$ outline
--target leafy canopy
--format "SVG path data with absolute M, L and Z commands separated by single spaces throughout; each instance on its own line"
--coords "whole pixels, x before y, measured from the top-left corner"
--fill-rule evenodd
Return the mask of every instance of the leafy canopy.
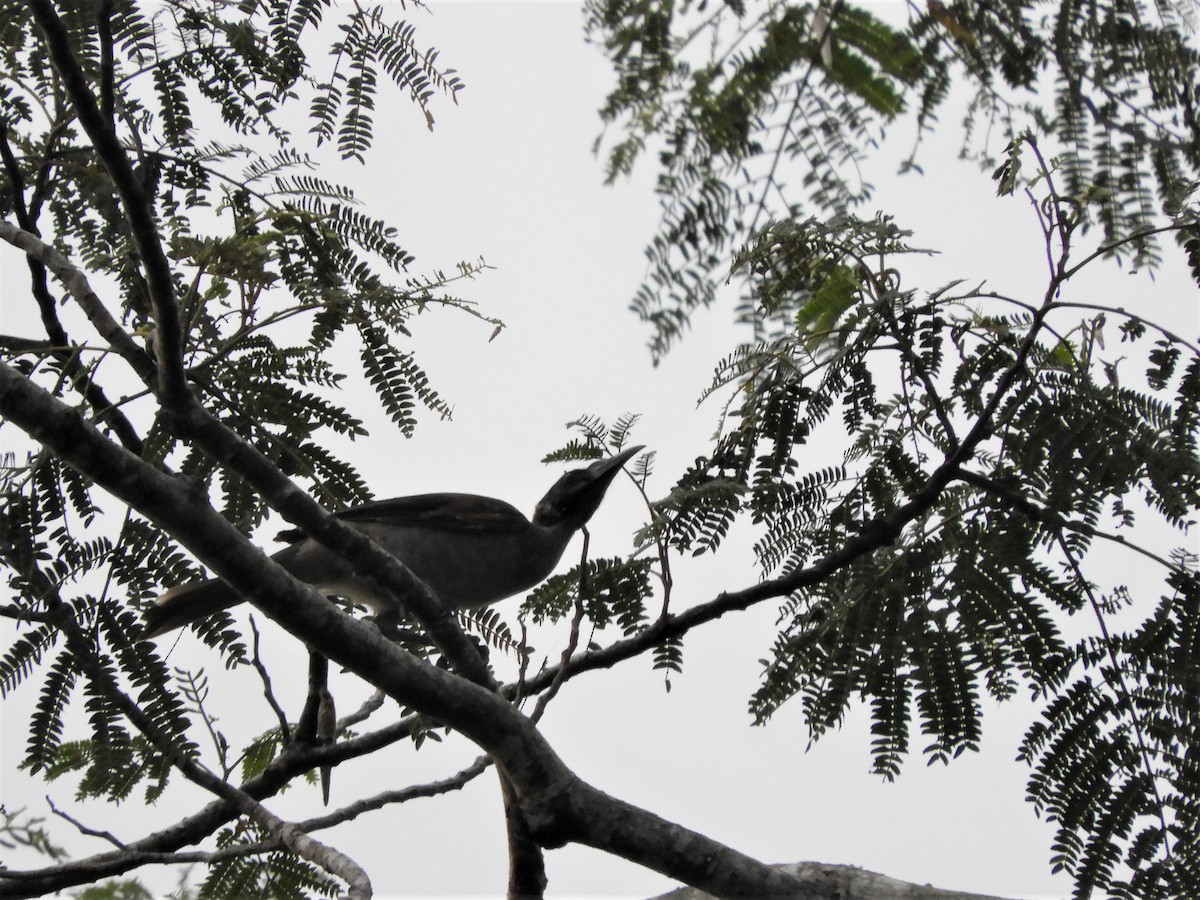
M 652 353 L 665 355 L 730 283 L 745 336 L 720 363 L 704 396 L 726 397 L 719 438 L 658 507 L 659 539 L 685 552 L 712 552 L 743 515 L 758 525 L 757 551 L 770 591 L 784 593 L 779 630 L 749 710 L 762 723 L 790 699 L 799 702 L 815 736 L 837 725 L 855 701 L 871 708 L 874 769 L 892 778 L 920 732 L 920 750 L 931 760 L 946 760 L 978 745 L 985 697 L 1003 700 L 1024 689 L 1045 700 L 1043 718 L 1031 726 L 1021 754 L 1033 766 L 1028 798 L 1059 827 L 1053 862 L 1075 875 L 1078 895 L 1168 897 L 1200 894 L 1200 590 L 1193 533 L 1200 494 L 1200 358 L 1195 341 L 1150 322 L 1134 297 L 1124 307 L 1103 307 L 1071 290 L 1080 271 L 1116 262 L 1159 268 L 1164 238 L 1182 245 L 1193 280 L 1200 285 L 1197 185 L 1200 169 L 1200 56 L 1186 6 L 1117 0 L 1094 3 L 961 0 L 910 6 L 905 23 L 850 3 L 638 2 L 595 0 L 587 5 L 589 35 L 610 57 L 618 78 L 603 110 L 609 178 L 618 178 L 639 164 L 655 166 L 663 216 L 646 249 L 649 273 L 631 303 L 650 328 Z M 920 143 L 957 100 L 965 110 L 962 151 L 993 176 L 998 194 L 1029 198 L 1045 245 L 1041 296 L 1010 296 L 962 281 L 930 290 L 904 275 L 913 248 L 901 214 L 869 213 L 874 191 L 861 172 L 889 129 L 905 125 L 918 139 L 902 170 L 919 171 Z M 1106 555 L 1128 553 L 1128 582 L 1103 588 L 1093 573 Z M 816 448 L 842 461 L 815 471 L 805 464 Z
M 1200 587 L 1193 552 L 1147 536 L 1151 524 L 1180 540 L 1200 507 L 1200 356 L 1194 341 L 1153 323 L 1135 306 L 1103 308 L 1070 292 L 1081 270 L 1118 261 L 1149 267 L 1171 264 L 1160 242 L 1179 241 L 1200 285 L 1198 62 L 1192 26 L 1171 3 L 931 1 L 900 24 L 842 0 L 825 4 L 592 0 L 586 26 L 613 62 L 617 82 L 603 110 L 609 178 L 656 164 L 663 221 L 647 247 L 650 273 L 632 301 L 660 357 L 731 281 L 744 336 L 718 365 L 705 395 L 725 400 L 718 438 L 660 501 L 631 558 L 595 560 L 534 590 L 525 605 L 535 619 L 573 618 L 572 652 L 584 620 L 620 628 L 623 639 L 579 653 L 571 671 L 601 667 L 646 651 L 670 674 L 682 670 L 687 631 L 757 602 L 780 601 L 780 628 L 749 709 L 758 722 L 796 700 L 816 736 L 837 725 L 854 702 L 870 706 L 875 770 L 894 777 L 918 732 L 925 757 L 945 761 L 979 744 L 984 703 L 1026 690 L 1045 701 L 1023 744 L 1032 803 L 1058 823 L 1053 862 L 1074 874 L 1078 896 L 1172 897 L 1200 894 Z M 359 160 L 369 147 L 381 75 L 410 96 L 420 125 L 462 86 L 410 28 L 372 10 L 321 3 L 169 3 L 149 10 L 124 0 L 0 6 L 0 202 L 5 238 L 26 250 L 45 339 L 0 336 L 4 360 L 84 413 L 135 455 L 188 480 L 244 532 L 262 522 L 266 504 L 236 464 L 181 441 L 155 374 L 177 352 L 190 390 L 223 423 L 332 509 L 370 496 L 353 466 L 322 448 L 317 433 L 362 434 L 362 422 L 338 400 L 333 350 L 353 346 L 365 380 L 401 431 L 411 432 L 419 409 L 448 414 L 408 347 L 410 317 L 435 304 L 475 312 L 444 290 L 480 267 L 416 278 L 393 229 L 357 208 L 351 192 L 320 177 L 280 118 L 289 102 L 309 110 L 312 141 Z M 259 797 L 314 767 L 288 768 L 320 704 L 262 734 L 237 758 L 221 743 L 202 673 L 169 671 L 153 647 L 131 642 L 138 604 L 196 573 L 170 536 L 131 514 L 110 520 L 85 477 L 46 452 L 5 460 L 0 544 L 23 630 L 0 659 L 0 689 L 39 684 L 24 765 L 51 778 L 77 772 L 82 797 L 158 799 L 174 766 L 186 771 L 207 731 L 226 779 L 239 768 Z M 871 209 L 872 188 L 859 169 L 890 128 L 909 121 L 919 138 L 935 127 L 958 86 L 968 91 L 963 148 L 993 174 L 998 193 L 1031 199 L 1046 253 L 1041 296 L 911 284 L 904 265 L 914 251 L 902 217 Z M 332 892 L 333 882 L 307 859 L 275 849 L 254 851 L 262 829 L 244 819 L 211 825 L 226 856 L 210 866 L 202 894 Z M 673 611 L 670 555 L 716 551 L 738 519 L 757 527 L 760 583 Z M 583 419 L 556 459 L 581 459 L 626 443 L 636 420 Z M 253 656 L 224 614 L 196 627 L 229 666 Z M 1098 557 L 1118 551 L 1139 560 L 1128 583 L 1102 587 L 1091 573 Z M 436 738 L 436 724 L 410 715 L 378 741 Z M 515 646 L 507 625 L 487 610 L 474 623 L 496 647 Z M 82 693 L 88 735 L 68 741 L 64 722 Z M 51 849 L 38 825 L 8 822 L 5 833 Z M 837 463 L 806 468 L 806 448 L 837 447 Z M 66 318 L 52 279 L 62 279 L 84 319 Z M 520 685 L 553 696 L 564 669 Z M 306 48 L 328 38 L 327 59 Z
M 319 147 L 329 144 L 341 159 L 361 159 L 372 139 L 372 111 L 382 80 L 408 94 L 421 126 L 434 127 L 434 110 L 464 87 L 433 50 L 420 49 L 413 25 L 392 23 L 382 10 L 318 2 L 179 2 L 152 6 L 119 0 L 50 3 L 5 1 L 0 7 L 0 207 L 7 239 L 29 253 L 30 286 L 46 336 L 0 335 L 0 354 L 22 374 L 75 406 L 133 454 L 186 480 L 244 533 L 262 523 L 267 505 L 237 468 L 183 443 L 156 403 L 156 332 L 164 287 L 178 316 L 179 351 L 190 391 L 218 419 L 333 509 L 370 499 L 370 491 L 351 463 L 329 451 L 321 435 L 365 435 L 362 423 L 336 396 L 347 377 L 333 354 L 356 350 L 365 382 L 402 434 L 411 434 L 420 411 L 448 417 L 451 407 L 433 390 L 408 344 L 410 318 L 434 306 L 480 314 L 447 288 L 483 269 L 482 262 L 463 262 L 453 272 L 416 275 L 394 228 L 361 210 L 352 191 L 318 174 Z M 89 480 L 48 452 L 4 458 L 0 550 L 17 602 L 9 611 L 26 625 L 0 659 L 0 689 L 7 694 L 37 676 L 39 694 L 23 766 L 50 779 L 80 772 L 78 795 L 123 800 L 141 785 L 148 803 L 162 795 L 175 759 L 199 757 L 192 728 L 213 722 L 191 672 L 172 673 L 152 646 L 133 643 L 138 607 L 163 589 L 199 575 L 171 537 L 138 516 L 105 514 Z M 272 854 L 261 869 L 235 862 L 213 874 L 212 891 L 230 877 L 329 887 L 327 875 L 291 854 Z M 199 631 L 231 667 L 248 661 L 248 650 L 226 614 L 207 621 Z M 282 111 L 296 104 L 308 106 L 313 155 L 299 149 Z M 89 735 L 66 741 L 65 719 L 82 690 Z M 83 315 L 63 304 L 56 282 L 64 282 Z M 313 40 L 331 41 L 329 57 L 309 55 Z M 136 710 L 119 702 L 129 688 L 137 698 Z M 147 246 L 157 250 L 162 266 L 147 262 Z

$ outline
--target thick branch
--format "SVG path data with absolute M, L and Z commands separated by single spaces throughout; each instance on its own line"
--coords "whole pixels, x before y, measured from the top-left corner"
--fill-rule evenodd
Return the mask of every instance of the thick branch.
M 519 794 L 508 778 L 502 773 L 498 773 L 505 817 L 509 865 L 507 896 L 511 900 L 543 897 L 548 883 L 542 848 L 532 831 L 523 812 Z
M 373 626 L 345 615 L 308 585 L 302 585 L 250 544 L 199 495 L 113 444 L 71 410 L 6 365 L 0 364 L 0 413 L 109 492 L 169 532 L 238 591 L 254 596 L 254 603 L 296 637 L 403 703 L 460 731 L 493 758 L 513 784 L 533 834 L 544 847 L 579 842 L 640 862 L 663 874 L 724 896 L 745 894 L 807 896 L 790 878 L 717 842 L 606 795 L 580 780 L 562 761 L 530 722 L 499 695 L 416 659 L 384 638 Z M 2 882 L 7 891 L 22 885 Z
M 112 315 L 92 289 L 85 274 L 56 249 L 31 232 L 0 220 L 0 239 L 25 252 L 31 260 L 35 260 L 56 276 L 78 304 L 102 338 L 132 367 L 142 381 L 152 387 L 157 378 L 154 362 Z
M 836 886 L 836 896 L 844 900 L 1005 900 L 1000 897 L 948 890 L 906 882 L 853 866 L 806 862 L 781 865 L 777 867 L 792 874 L 805 884 L 821 888 Z M 711 895 L 691 888 L 679 888 L 652 900 L 710 900 Z

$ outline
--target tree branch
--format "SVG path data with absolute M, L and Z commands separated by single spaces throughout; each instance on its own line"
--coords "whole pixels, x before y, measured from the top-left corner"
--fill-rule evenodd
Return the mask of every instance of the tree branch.
M 242 813 L 253 820 L 277 839 L 286 848 L 346 882 L 348 886 L 348 895 L 351 900 L 368 900 L 373 894 L 368 874 L 360 865 L 348 856 L 335 848 L 317 841 L 294 824 L 285 821 L 234 787 L 212 775 L 212 781 L 206 787 L 238 807 Z
M 149 864 L 168 865 L 192 863 L 216 863 L 231 859 L 286 849 L 278 840 L 255 841 L 250 844 L 237 844 L 214 851 L 165 852 L 148 850 L 137 850 L 137 846 L 155 839 L 155 834 L 135 844 L 119 844 L 121 851 L 78 860 L 48 869 L 25 871 L 6 869 L 3 876 L 15 882 L 30 883 L 45 877 L 50 872 L 60 875 L 70 875 L 72 884 L 87 883 Z M 384 806 L 461 790 L 489 767 L 493 763 L 487 756 L 480 756 L 473 764 L 447 779 L 386 792 L 364 799 L 324 816 L 319 816 L 293 823 L 295 827 L 305 833 L 334 827 Z M 58 810 L 53 810 L 88 834 L 108 838 L 108 833 L 97 833 L 83 827 Z M 120 860 L 119 869 L 106 868 L 105 864 L 114 858 Z
M 0 881 L 5 897 L 38 896 L 75 885 L 91 883 L 100 879 L 119 875 L 145 864 L 169 862 L 211 862 L 225 857 L 221 854 L 170 852 L 199 842 L 239 815 L 238 808 L 226 800 L 218 799 L 166 829 L 129 843 L 123 852 L 100 854 L 61 865 L 26 871 L 4 870 L 3 876 L 21 884 L 22 892 L 15 892 L 15 885 Z M 325 748 L 300 747 L 294 743 L 268 764 L 262 773 L 244 782 L 239 788 L 247 795 L 258 800 L 272 796 L 293 779 L 325 761 L 335 764 L 376 751 L 411 736 L 411 719 L 406 719 L 369 734 Z M 301 827 L 318 828 L 300 822 Z M 329 819 L 338 812 L 322 818 Z
M 994 419 L 1006 395 L 1017 379 L 1036 343 L 1037 336 L 1053 303 L 1054 287 L 1052 283 L 1041 307 L 1035 310 L 1027 332 L 1008 367 L 997 380 L 995 389 L 964 438 L 929 475 L 924 484 L 903 503 L 892 510 L 869 521 L 841 547 L 811 565 L 778 578 L 765 580 L 742 590 L 722 593 L 712 600 L 676 614 L 661 618 L 634 636 L 616 642 L 598 651 L 587 652 L 569 663 L 572 674 L 604 668 L 652 649 L 666 639 L 682 637 L 694 627 L 713 621 L 730 612 L 741 611 L 765 600 L 782 597 L 819 583 L 862 556 L 893 543 L 906 525 L 928 511 L 949 482 L 958 477 L 964 464 L 973 456 L 975 448 L 994 431 Z M 544 669 L 520 686 L 526 694 L 548 689 L 560 675 L 561 665 Z M 504 696 L 515 697 L 519 686 L 507 685 L 504 689 Z
M 71 410 L 6 365 L 0 364 L 0 413 L 93 481 L 170 533 L 239 592 L 254 594 L 254 604 L 314 649 L 383 690 L 398 701 L 456 729 L 490 754 L 513 784 L 532 833 L 543 847 L 556 847 L 574 841 L 638 862 L 658 872 L 721 895 L 807 896 L 792 879 L 726 846 L 601 792 L 582 781 L 561 760 L 533 725 L 498 694 L 416 659 L 383 637 L 374 626 L 345 615 L 308 585 L 302 585 L 250 543 L 209 505 L 204 497 L 113 444 Z M 28 896 L 24 882 L 10 896 Z
M 365 870 L 345 854 L 312 838 L 292 824 L 281 819 L 248 794 L 214 774 L 190 755 L 177 749 L 169 737 L 163 734 L 143 709 L 120 688 L 110 672 L 94 654 L 92 641 L 81 631 L 65 604 L 57 603 L 55 607 L 59 622 L 77 662 L 85 674 L 160 753 L 189 780 L 226 801 L 269 833 L 287 849 L 346 882 L 351 900 L 368 900 L 372 895 L 369 879 Z
M 287 744 L 291 742 L 291 733 L 286 715 L 275 697 L 269 673 L 262 661 L 260 655 L 260 636 L 252 615 L 249 621 L 252 634 L 252 663 L 262 682 L 265 699 L 275 714 L 280 727 L 283 743 Z
M 57 808 L 49 796 L 45 796 L 46 801 L 52 813 L 65 820 L 77 829 L 81 834 L 105 840 L 119 849 L 125 849 L 125 845 L 110 832 L 90 828 L 64 811 Z
M 53 356 L 70 379 L 72 385 L 95 412 L 98 420 L 106 421 L 127 449 L 140 454 L 143 443 L 136 430 L 117 406 L 109 401 L 105 393 L 81 361 L 78 351 L 69 339 L 58 317 L 56 303 L 48 288 L 45 261 L 27 251 L 26 258 L 30 273 L 32 293 L 37 304 L 49 342 L 36 350 Z M 6 222 L 0 222 L 4 229 L 3 238 L 9 240 L 9 230 L 17 233 L 27 245 L 37 244 L 45 247 L 36 236 L 32 221 L 22 203 L 17 205 L 17 215 L 23 229 L 18 229 Z M 0 126 L 0 150 L 12 181 L 14 194 L 21 199 L 19 174 Z M 86 286 L 86 279 L 69 265 L 61 254 L 55 254 L 69 269 L 77 274 Z
M 504 810 L 509 866 L 507 896 L 510 900 L 543 898 L 548 882 L 545 869 L 544 854 L 523 811 L 519 792 L 501 770 L 498 774 Z
M 182 402 L 189 396 L 182 358 L 182 335 L 175 295 L 173 275 L 160 239 L 152 201 L 137 178 L 113 127 L 97 105 L 94 89 L 85 76 L 72 50 L 68 32 L 55 10 L 52 0 L 26 0 L 45 42 L 49 58 L 82 125 L 116 188 L 144 270 L 149 298 L 156 319 L 155 344 L 158 367 L 158 393 L 162 401 L 170 405 Z
M 805 884 L 823 888 L 836 884 L 836 896 L 845 900 L 1005 900 L 996 896 L 940 889 L 927 885 L 918 885 L 852 866 L 809 862 L 796 862 L 776 867 L 792 874 Z M 711 895 L 689 888 L 680 888 L 658 896 L 652 900 L 709 900 Z
M 92 289 L 85 274 L 56 249 L 31 232 L 0 220 L 0 238 L 26 253 L 29 258 L 38 262 L 55 275 L 79 305 L 99 334 L 133 369 L 140 379 L 149 386 L 154 386 L 157 377 L 155 364 L 149 356 L 111 315 L 103 302 Z M 52 334 L 50 339 L 57 343 L 58 339 Z

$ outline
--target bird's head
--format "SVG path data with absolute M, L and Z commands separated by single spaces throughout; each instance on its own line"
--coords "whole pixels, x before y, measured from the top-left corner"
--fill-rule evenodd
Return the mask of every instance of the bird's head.
M 643 449 L 642 445 L 626 449 L 612 457 L 598 461 L 585 468 L 569 471 L 558 480 L 536 506 L 533 517 L 533 524 L 545 527 L 568 525 L 573 529 L 581 528 L 597 510 L 610 484 L 625 463 Z

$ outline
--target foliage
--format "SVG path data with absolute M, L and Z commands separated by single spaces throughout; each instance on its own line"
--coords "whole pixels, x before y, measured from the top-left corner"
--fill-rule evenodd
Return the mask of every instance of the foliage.
M 935 128 L 952 87 L 973 93 L 964 124 L 963 150 L 989 168 L 997 164 L 995 135 L 1013 136 L 1029 123 L 1056 138 L 1055 153 L 1062 165 L 1062 195 L 1092 200 L 1106 242 L 1137 265 L 1154 264 L 1160 257 L 1154 234 L 1145 234 L 1162 208 L 1173 214 L 1183 207 L 1200 169 L 1200 147 L 1194 138 L 1200 105 L 1195 80 L 1187 77 L 1199 60 L 1184 5 L 1123 0 L 1096 3 L 960 0 L 911 5 L 909 21 L 901 26 L 843 0 L 822 3 L 730 2 L 637 3 L 626 0 L 590 0 L 586 7 L 589 35 L 611 58 L 618 78 L 601 115 L 620 129 L 607 148 L 609 178 L 626 174 L 643 155 L 658 159 L 662 222 L 647 249 L 649 276 L 634 297 L 634 308 L 652 328 L 651 349 L 659 357 L 681 337 L 693 312 L 712 303 L 730 255 L 772 220 L 848 212 L 867 204 L 873 192 L 863 167 L 889 128 L 911 119 L 919 139 Z M 739 310 L 740 320 L 758 325 L 762 313 L 748 298 Z
M 363 425 L 336 397 L 348 377 L 331 362 L 335 348 L 358 344 L 368 383 L 402 434 L 410 435 L 420 413 L 450 414 L 406 344 L 410 317 L 434 305 L 480 314 L 446 290 L 454 281 L 476 276 L 483 262 L 462 263 L 451 274 L 416 275 L 393 227 L 361 210 L 353 192 L 314 173 L 318 158 L 300 151 L 279 117 L 288 104 L 308 102 L 316 148 L 328 140 L 342 158 L 362 160 L 374 136 L 370 113 L 381 76 L 407 93 L 428 128 L 442 99 L 453 100 L 463 85 L 433 50 L 420 50 L 413 25 L 391 21 L 381 8 L 343 8 L 327 2 L 182 2 L 150 7 L 123 0 L 40 5 L 3 2 L 0 32 L 0 213 L 87 274 L 90 289 L 111 298 L 112 328 L 153 344 L 156 322 L 136 229 L 126 217 L 130 190 L 142 197 L 161 231 L 182 326 L 182 354 L 191 390 L 217 417 L 333 509 L 368 499 L 371 493 L 352 464 L 328 449 L 326 435 L 363 436 Z M 140 783 L 152 803 L 165 787 L 174 759 L 199 755 L 189 729 L 214 720 L 203 708 L 203 682 L 174 683 L 154 647 L 132 641 L 139 604 L 198 573 L 170 536 L 141 519 L 105 515 L 89 482 L 50 454 L 6 455 L 1 476 L 0 548 L 25 630 L 0 658 L 0 683 L 6 695 L 30 680 L 41 683 L 23 766 L 50 779 L 77 772 L 79 796 L 125 800 Z M 247 533 L 262 523 L 267 505 L 236 470 L 180 443 L 115 352 L 94 352 L 100 341 L 72 339 L 80 321 L 64 317 L 44 256 L 30 256 L 31 288 L 47 332 L 44 340 L 0 338 L 4 360 L 93 419 L 129 451 L 211 495 L 226 517 Z M 274 853 L 260 863 L 229 863 L 240 875 L 286 896 L 328 884 L 289 855 Z M 72 64 L 96 101 L 91 111 L 132 162 L 134 179 L 123 181 L 95 140 L 87 110 L 67 99 Z M 251 661 L 240 636 L 223 614 L 199 626 L 202 637 L 234 667 Z M 131 690 L 155 743 L 130 730 L 120 691 Z M 64 716 L 77 700 L 86 711 L 87 737 L 68 739 Z M 73 61 L 65 70 L 40 17 L 58 22 Z M 309 50 L 332 29 L 340 33 L 327 60 Z M 247 771 L 260 775 L 267 761 L 246 760 Z M 87 312 L 105 341 L 104 319 Z
M 625 635 L 637 631 L 646 618 L 644 600 L 652 593 L 648 573 L 652 563 L 647 560 L 629 560 L 613 558 L 588 560 L 585 566 L 560 575 L 555 575 L 530 593 L 523 608 L 536 623 L 545 620 L 556 621 L 569 613 L 578 599 L 582 599 L 587 618 L 598 627 L 602 628 L 615 621 Z
M 6 806 L 0 806 L 0 846 L 9 851 L 19 846 L 30 848 L 39 854 L 46 856 L 53 860 L 60 860 L 67 857 L 67 852 L 54 843 L 48 831 L 43 825 L 44 819 L 28 814 L 23 810 L 10 811 Z
M 119 882 L 111 882 L 86 888 L 77 895 L 78 900 L 152 900 L 153 894 L 136 881 L 123 881 Z
M 236 896 L 252 896 L 286 900 L 315 896 L 334 897 L 338 891 L 337 883 L 312 865 L 287 853 L 268 853 L 252 856 L 235 855 L 215 863 L 207 870 L 207 876 L 196 894 L 198 900 Z M 267 836 L 251 826 L 224 830 L 217 838 L 218 847 L 227 848 L 237 843 L 252 843 Z
M 535 622 L 572 620 L 562 664 L 526 678 L 530 649 L 492 609 L 459 615 L 489 646 L 521 657 L 520 700 L 541 692 L 532 722 L 571 674 L 645 653 L 670 677 L 681 670 L 688 631 L 757 602 L 780 601 L 779 629 L 749 708 L 758 723 L 795 700 L 815 737 L 838 725 L 855 702 L 870 708 L 874 771 L 891 779 L 914 748 L 942 763 L 980 745 L 986 703 L 1027 691 L 1045 705 L 1023 743 L 1032 805 L 1057 823 L 1054 864 L 1073 873 L 1077 893 L 1151 898 L 1200 895 L 1200 658 L 1200 580 L 1193 552 L 1162 549 L 1194 526 L 1200 502 L 1200 356 L 1195 343 L 1125 308 L 1101 308 L 1070 293 L 1079 272 L 1111 261 L 1162 266 L 1162 236 L 1178 240 L 1199 285 L 1200 61 L 1187 20 L 1171 4 L 931 1 L 901 25 L 847 3 L 591 0 L 587 28 L 612 59 L 618 80 L 601 115 L 617 135 L 606 149 L 610 179 L 657 160 L 663 221 L 648 245 L 649 275 L 633 300 L 660 358 L 732 281 L 747 339 L 730 348 L 701 397 L 723 403 L 716 440 L 656 503 L 647 498 L 652 452 L 630 468 L 650 518 L 628 558 L 590 558 L 532 591 L 523 608 Z M 356 352 L 362 377 L 401 435 L 411 435 L 419 414 L 450 415 L 409 348 L 411 317 L 432 305 L 480 313 L 444 292 L 483 264 L 421 278 L 391 227 L 359 208 L 352 192 L 317 175 L 280 116 L 293 101 L 309 110 L 312 140 L 356 161 L 370 149 L 381 72 L 412 101 L 425 125 L 462 84 L 416 43 L 416 29 L 377 10 L 315 2 L 172 2 L 148 11 L 127 0 L 0 0 L 0 207 L 6 238 L 26 249 L 45 340 L 0 336 L 4 363 L 74 406 L 128 452 L 207 498 L 245 535 L 263 524 L 268 506 L 245 461 L 255 452 L 334 510 L 370 498 L 364 479 L 322 439 L 366 433 L 337 391 L 355 381 L 333 363 L 335 350 Z M 72 774 L 80 797 L 155 802 L 177 772 L 219 793 L 199 760 L 217 758 L 224 788 L 239 774 L 249 801 L 404 738 L 419 745 L 450 727 L 413 703 L 359 744 L 351 729 L 384 701 L 337 719 L 325 688 L 328 661 L 311 654 L 308 702 L 295 722 L 275 702 L 266 665 L 223 613 L 194 627 L 227 667 L 254 666 L 277 716 L 235 754 L 211 706 L 207 673 L 168 669 L 154 646 L 131 640 L 140 604 L 197 573 L 172 536 L 140 517 L 107 510 L 87 478 L 47 451 L 4 458 L 0 542 L 21 632 L 0 656 L 0 691 L 38 686 L 23 766 L 50 779 Z M 962 281 L 933 289 L 910 283 L 911 238 L 899 217 L 872 211 L 866 165 L 888 130 L 909 122 L 919 142 L 948 107 L 953 85 L 967 92 L 964 149 L 993 174 L 999 195 L 1029 199 L 1045 245 L 1046 281 L 1041 297 L 1010 296 Z M 200 895 L 331 896 L 339 883 L 269 828 L 236 809 L 197 838 L 219 832 Z M 672 611 L 671 556 L 714 552 L 748 519 L 763 577 L 752 587 Z M 223 456 L 189 441 L 158 373 L 171 371 L 172 333 L 189 391 L 246 444 Z M 630 445 L 637 415 L 612 423 L 585 415 L 548 461 L 590 460 Z M 5 815 L 2 839 L 59 855 L 40 825 Z M 1128 583 L 1102 583 L 1095 564 L 1108 551 L 1138 555 Z M 458 788 L 486 763 L 404 798 Z M 584 619 L 598 632 L 615 623 L 617 641 L 578 640 Z M 85 316 L 67 319 L 55 283 L 61 282 Z M 489 728 L 512 746 L 523 720 Z M 136 894 L 136 882 L 110 882 L 107 895 Z M 804 458 L 817 446 L 835 451 L 813 467 Z
M 923 754 L 941 762 L 979 745 L 985 695 L 1002 701 L 1023 688 L 1046 700 L 1045 718 L 1032 726 L 1022 754 L 1033 768 L 1028 798 L 1059 827 L 1053 862 L 1074 874 L 1080 898 L 1097 891 L 1135 898 L 1198 894 L 1196 636 L 1200 581 L 1193 552 L 1162 553 L 1139 535 L 1155 519 L 1179 534 L 1194 526 L 1200 495 L 1197 416 L 1200 357 L 1194 344 L 1127 311 L 1075 305 L 1066 287 L 1079 271 L 1107 259 L 1159 266 L 1159 235 L 1170 234 L 1187 250 L 1196 283 L 1199 58 L 1186 16 L 1168 4 L 930 3 L 903 24 L 887 23 L 849 4 L 644 4 L 596 0 L 588 5 L 590 35 L 612 58 L 618 78 L 602 114 L 621 128 L 608 144 L 609 177 L 619 177 L 643 155 L 657 160 L 663 221 L 647 248 L 649 275 L 633 300 L 659 356 L 681 338 L 694 312 L 715 302 L 726 268 L 741 294 L 736 316 L 753 330 L 719 365 L 706 396 L 728 396 L 715 448 L 685 473 L 659 507 L 658 533 L 676 550 L 715 551 L 743 514 L 758 525 L 757 553 L 765 573 L 791 588 L 751 711 L 759 723 L 796 698 L 814 735 L 838 725 L 856 700 L 871 709 L 874 770 L 894 778 L 919 728 Z M 963 149 L 994 173 L 1000 195 L 1026 195 L 1036 204 L 1049 270 L 1044 296 L 1026 299 L 956 284 L 925 291 L 904 283 L 905 257 L 916 252 L 895 217 L 857 215 L 872 197 L 860 167 L 888 126 L 911 119 L 919 140 L 947 104 L 952 83 L 969 99 Z M 1169 592 L 1151 613 L 1152 574 L 1102 589 L 1088 572 L 1114 544 L 1149 559 Z M 800 461 L 815 448 L 842 447 L 841 463 L 811 471 Z M 1086 616 L 1093 636 L 1077 643 L 1066 636 Z M 1002 153 L 982 135 L 1009 139 Z

